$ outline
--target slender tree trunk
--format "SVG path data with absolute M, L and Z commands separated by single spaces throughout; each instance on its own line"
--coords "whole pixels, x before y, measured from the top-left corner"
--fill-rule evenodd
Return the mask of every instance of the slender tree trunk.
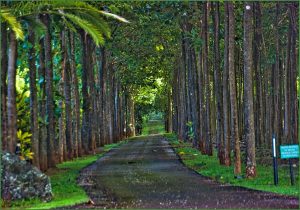
M 69 31 L 69 47 L 70 51 L 69 56 L 70 68 L 72 80 L 73 87 L 73 91 L 72 95 L 74 96 L 74 112 L 73 117 L 75 117 L 73 130 L 74 132 L 73 137 L 74 135 L 74 153 L 75 157 L 82 156 L 82 145 L 81 134 L 80 113 L 80 98 L 78 81 L 76 69 L 75 52 L 75 46 L 74 33 L 73 33 Z
M 223 131 L 223 117 L 222 96 L 222 88 L 220 74 L 220 62 L 219 33 L 219 4 L 217 1 L 216 3 L 212 3 L 213 12 L 214 32 L 214 79 L 215 89 L 217 118 L 216 123 L 217 128 L 216 131 L 216 141 L 218 149 L 218 156 L 221 164 L 224 164 L 224 154 Z
M 17 50 L 17 42 L 16 38 L 15 33 L 11 31 L 10 34 L 9 46 L 8 63 L 7 84 L 7 136 L 8 148 L 7 148 L 10 153 L 15 153 L 17 138 L 17 123 L 16 102 L 16 72 Z
M 203 53 L 204 61 L 203 66 L 204 72 L 205 92 L 205 100 L 206 102 L 205 107 L 206 111 L 205 120 L 205 143 L 205 150 L 207 155 L 212 155 L 212 144 L 211 137 L 212 139 L 211 132 L 211 119 L 210 104 L 211 96 L 210 83 L 210 79 L 208 61 L 208 44 L 209 46 L 208 39 L 208 16 L 209 2 L 208 4 L 207 2 L 203 4 L 203 28 L 204 32 L 203 43 Z
M 256 176 L 256 171 L 255 148 L 255 138 L 254 121 L 253 98 L 253 83 L 252 85 L 253 73 L 252 71 L 253 67 L 253 53 L 252 49 L 253 35 L 253 22 L 252 24 L 253 18 L 252 14 L 253 12 L 253 3 L 245 3 L 244 6 L 244 94 L 245 108 L 244 112 L 245 118 L 245 137 L 247 144 L 247 156 L 246 175 L 249 179 Z
M 54 145 L 55 138 L 54 119 L 54 112 L 53 91 L 53 83 L 52 85 L 53 77 L 53 67 L 52 60 L 51 39 L 50 23 L 50 19 L 49 15 L 42 15 L 42 20 L 44 24 L 47 28 L 44 39 L 45 51 L 45 68 L 46 72 L 45 76 L 46 86 L 46 103 L 47 127 L 47 145 L 48 159 L 47 157 L 48 162 L 48 166 L 49 168 L 54 167 L 57 161 L 55 156 Z
M 134 101 L 132 96 L 130 94 L 129 99 L 129 112 L 130 114 L 129 119 L 130 135 L 131 136 L 135 136 L 135 112 L 134 114 L 135 106 Z
M 173 123 L 172 118 L 172 95 L 173 93 L 171 92 L 171 88 L 168 92 L 168 122 L 167 131 L 168 133 L 172 132 L 172 126 L 173 128 L 172 121 Z
M 1 28 L 1 77 L 1 123 L 1 132 L 2 150 L 4 151 L 8 149 L 7 134 L 7 84 L 7 80 L 8 60 L 7 52 L 8 46 L 7 47 L 8 42 L 8 36 L 7 32 L 6 25 L 5 23 L 2 23 Z
M 61 33 L 61 39 L 62 57 L 62 61 L 63 81 L 64 87 L 65 107 L 65 127 L 66 125 L 65 131 L 65 135 L 67 146 L 67 157 L 69 160 L 73 158 L 74 154 L 74 147 L 73 138 L 72 125 L 71 96 L 71 78 L 70 65 L 68 57 L 69 57 L 67 47 L 67 38 L 65 33 L 67 32 L 63 31 Z
M 206 153 L 205 152 L 205 144 L 204 139 L 205 139 L 204 135 L 205 129 L 205 121 L 204 123 L 205 118 L 204 99 L 204 90 L 203 71 L 203 64 L 202 59 L 203 61 L 202 51 L 200 50 L 198 57 L 198 89 L 199 107 L 200 111 L 199 116 L 199 148 L 202 154 Z
M 181 127 L 180 125 L 181 134 L 180 136 L 181 140 L 185 140 L 186 138 L 186 130 L 187 116 L 186 103 L 185 103 L 187 98 L 186 97 L 186 81 L 185 64 L 183 58 L 183 57 L 185 54 L 185 52 L 183 34 L 182 35 L 182 41 L 181 45 L 182 49 L 180 63 L 179 67 L 180 69 L 180 77 L 179 75 L 180 81 L 180 86 L 181 106 L 180 104 L 181 110 Z
M 88 66 L 87 61 L 88 63 L 87 56 L 87 50 L 88 52 L 86 40 L 87 38 L 85 32 L 82 31 L 80 35 L 81 35 L 82 51 L 82 79 L 81 77 L 82 83 L 82 94 L 83 102 L 82 107 L 83 111 L 82 124 L 82 129 L 81 136 L 84 153 L 88 153 L 88 141 L 89 143 L 91 137 L 90 134 L 89 120 L 90 106 L 90 95 L 88 91 Z
M 58 120 L 59 130 L 58 149 L 58 158 L 59 162 L 62 162 L 68 160 L 68 156 L 66 138 L 66 134 L 65 115 L 65 104 L 62 99 L 60 99 L 58 105 L 61 110 L 59 119 Z M 63 95 L 63 85 L 61 80 L 59 83 L 59 90 L 61 95 Z M 64 77 L 63 71 L 62 73 L 63 77 Z
M 41 95 L 39 99 L 39 116 L 42 120 L 39 125 L 39 137 L 40 141 L 39 148 L 39 157 L 40 169 L 45 172 L 48 167 L 47 154 L 47 138 L 46 117 L 46 105 L 45 76 L 45 52 L 44 43 L 44 39 L 45 38 L 41 39 L 39 43 L 40 47 L 39 58 L 39 69 L 38 67 L 39 82 Z
M 275 33 L 276 55 L 275 65 L 274 72 L 274 102 L 273 100 L 274 108 L 274 118 L 273 129 L 275 136 L 276 134 L 277 142 L 279 138 L 279 129 L 280 123 L 279 125 L 280 118 L 279 103 L 279 99 L 280 95 L 279 94 L 279 74 L 280 76 L 279 70 L 280 66 L 279 62 L 280 58 L 279 47 L 280 46 L 279 39 L 279 29 L 278 25 L 279 21 L 279 12 L 280 8 L 279 7 L 279 3 L 276 3 L 276 11 L 275 28 L 276 32 Z
M 28 35 L 28 40 L 31 45 L 28 55 L 28 59 L 30 79 L 30 111 L 31 117 L 30 121 L 31 127 L 31 135 L 32 133 L 31 139 L 32 151 L 34 154 L 33 159 L 33 163 L 36 167 L 40 168 L 39 163 L 39 135 L 38 130 L 39 132 L 38 119 L 38 110 L 37 97 L 36 76 L 37 71 L 35 63 L 36 58 L 34 46 L 35 46 L 35 36 L 33 31 L 30 27 Z
M 223 123 L 224 135 L 223 133 L 224 139 L 224 163 L 227 167 L 231 164 L 230 151 L 230 135 L 229 116 L 230 110 L 229 112 L 230 107 L 229 96 L 229 73 L 228 58 L 229 52 L 228 54 L 229 42 L 229 31 L 228 27 L 229 25 L 228 6 L 228 2 L 225 2 L 225 21 L 224 25 L 225 27 L 224 56 L 224 61 L 223 82 Z
M 260 146 L 262 143 L 262 141 L 264 137 L 263 122 L 264 118 L 263 115 L 264 103 L 263 105 L 262 86 L 262 82 L 261 65 L 262 37 L 261 16 L 262 16 L 261 12 L 260 3 L 255 1 L 254 5 L 255 13 L 254 11 L 255 16 L 254 41 L 253 58 L 255 78 L 256 85 L 255 110 L 255 125 L 256 129 L 255 130 L 256 141 Z
M 95 89 L 95 85 L 94 70 L 95 60 L 94 51 L 95 47 L 90 37 L 88 37 L 87 47 L 88 51 L 87 50 L 88 58 L 88 85 L 90 92 L 90 105 L 89 118 L 90 136 L 91 134 L 89 141 L 89 150 L 94 153 L 96 148 L 96 131 L 95 108 L 95 103 L 96 99 L 95 98 L 96 94 Z
M 235 151 L 234 159 L 235 161 L 234 174 L 237 175 L 241 173 L 240 147 L 239 133 L 238 122 L 237 98 L 236 91 L 235 67 L 234 62 L 234 49 L 235 51 L 234 43 L 235 31 L 234 26 L 235 28 L 234 11 L 234 7 L 233 3 L 229 2 L 228 5 L 229 24 L 228 29 L 229 34 L 228 41 L 228 57 L 229 79 L 230 92 L 231 116 L 231 138 L 233 139 L 234 145 L 234 153 Z
M 106 67 L 106 54 L 105 49 L 106 48 L 102 47 L 100 49 L 100 56 L 99 60 L 100 64 L 99 66 L 99 70 L 98 75 L 99 73 L 100 97 L 99 95 L 100 99 L 100 120 L 101 140 L 101 145 L 104 145 L 105 143 L 104 126 L 104 71 Z
M 293 2 L 289 3 L 289 13 L 290 23 L 289 27 L 290 33 L 290 47 L 291 45 L 290 52 L 290 103 L 291 107 L 290 108 L 290 127 L 291 125 L 290 134 L 290 143 L 298 143 L 298 125 L 297 127 L 298 121 L 298 109 L 297 88 L 297 66 L 299 66 L 296 62 L 297 60 L 296 41 L 299 36 L 297 32 L 297 23 L 298 25 L 297 18 L 298 17 L 297 13 L 298 7 L 297 9 L 297 4 Z
M 284 135 L 285 143 L 291 143 L 289 142 L 290 136 L 290 79 L 290 71 L 289 73 L 290 65 L 290 50 L 291 46 L 290 35 L 290 31 L 289 29 L 288 36 L 288 42 L 287 46 L 286 63 L 285 71 L 284 84 Z

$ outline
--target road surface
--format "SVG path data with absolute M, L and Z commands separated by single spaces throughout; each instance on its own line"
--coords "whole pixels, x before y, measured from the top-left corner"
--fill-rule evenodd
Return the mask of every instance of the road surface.
M 184 166 L 175 153 L 167 141 L 160 135 L 151 135 L 146 137 L 141 137 L 110 151 L 96 162 L 83 170 L 78 180 L 79 184 L 84 187 L 91 200 L 94 205 L 85 204 L 77 207 L 80 208 L 93 208 L 97 207 L 118 208 L 260 208 L 299 208 L 299 200 L 296 198 L 242 188 L 218 183 L 200 175 Z

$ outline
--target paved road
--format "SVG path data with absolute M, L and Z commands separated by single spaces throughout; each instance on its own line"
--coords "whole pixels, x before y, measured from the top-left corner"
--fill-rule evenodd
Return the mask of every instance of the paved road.
M 84 187 L 91 199 L 95 204 L 94 206 L 84 205 L 83 208 L 99 206 L 97 207 L 133 208 L 274 208 L 299 208 L 299 199 L 291 197 L 251 190 L 243 188 L 220 184 L 204 177 L 185 167 L 180 161 L 166 140 L 160 135 L 152 135 L 154 136 L 142 137 L 111 151 L 90 166 L 83 170 L 78 181 Z

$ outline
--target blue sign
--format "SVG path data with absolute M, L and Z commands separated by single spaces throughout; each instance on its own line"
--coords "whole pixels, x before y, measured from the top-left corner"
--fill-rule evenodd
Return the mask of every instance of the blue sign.
M 281 159 L 298 158 L 299 158 L 299 145 L 286 145 L 282 146 L 281 144 L 280 149 L 280 151 Z

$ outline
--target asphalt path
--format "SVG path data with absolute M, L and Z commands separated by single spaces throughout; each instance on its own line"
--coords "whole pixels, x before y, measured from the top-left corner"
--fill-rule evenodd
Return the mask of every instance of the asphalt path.
M 76 206 L 79 208 L 172 208 L 225 208 L 229 209 L 236 208 L 252 208 L 256 209 L 267 208 L 299 208 L 299 199 L 297 198 L 232 186 L 227 184 L 222 184 L 200 175 L 184 166 L 167 141 L 160 135 L 151 135 L 146 137 L 141 137 L 131 141 L 107 153 L 93 164 L 82 170 L 78 182 L 84 188 L 91 199 L 90 204 Z

